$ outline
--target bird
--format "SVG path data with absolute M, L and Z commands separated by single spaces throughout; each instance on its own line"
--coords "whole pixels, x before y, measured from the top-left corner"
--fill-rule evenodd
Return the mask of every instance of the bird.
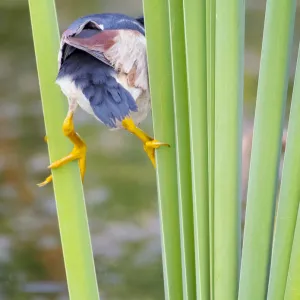
M 85 143 L 75 130 L 73 119 L 74 114 L 78 106 L 110 129 L 125 129 L 142 141 L 143 147 L 154 167 L 156 167 L 155 150 L 163 146 L 170 146 L 166 143 L 160 142 L 143 131 L 138 126 L 147 116 L 151 108 L 151 102 L 149 84 L 146 40 L 143 16 L 138 18 L 134 18 L 123 14 L 113 13 L 105 13 L 103 14 L 93 14 L 81 17 L 74 21 L 63 33 L 61 37 L 58 59 L 58 71 L 56 82 L 68 100 L 68 111 L 62 126 L 63 133 L 74 145 L 73 150 L 66 156 L 50 164 L 48 169 L 56 169 L 74 160 L 78 160 L 82 182 L 86 171 L 86 155 L 87 147 Z M 52 181 L 52 174 L 38 185 L 44 186 Z

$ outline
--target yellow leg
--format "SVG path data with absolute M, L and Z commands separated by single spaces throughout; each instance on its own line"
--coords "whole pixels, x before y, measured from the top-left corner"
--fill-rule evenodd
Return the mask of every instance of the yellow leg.
M 82 139 L 79 136 L 75 131 L 74 129 L 73 118 L 73 113 L 71 110 L 64 121 L 63 126 L 63 131 L 65 135 L 66 136 L 71 140 L 74 145 L 74 147 L 70 154 L 54 162 L 47 167 L 50 169 L 52 169 L 60 167 L 74 160 L 78 159 L 79 163 L 80 171 L 82 180 L 83 180 L 86 168 L 86 146 Z M 52 175 L 51 175 L 47 177 L 45 181 L 37 185 L 40 186 L 44 186 L 50 182 L 52 181 Z
M 130 132 L 139 138 L 143 143 L 144 147 L 144 151 L 146 152 L 154 167 L 155 168 L 156 167 L 155 154 L 155 149 L 157 149 L 162 146 L 166 146 L 170 147 L 169 144 L 160 142 L 149 136 L 134 124 L 133 120 L 129 118 L 125 118 L 122 122 L 123 127 Z

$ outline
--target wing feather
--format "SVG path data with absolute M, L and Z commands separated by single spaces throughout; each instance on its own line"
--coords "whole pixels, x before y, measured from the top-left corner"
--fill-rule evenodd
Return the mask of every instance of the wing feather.
M 84 29 L 82 31 L 74 36 L 64 35 L 64 42 L 70 46 L 84 51 L 95 57 L 106 64 L 114 68 L 118 72 L 129 74 L 128 79 L 128 85 L 146 90 L 148 89 L 148 75 L 146 49 L 146 41 L 144 36 L 139 31 L 126 29 L 110 30 Z

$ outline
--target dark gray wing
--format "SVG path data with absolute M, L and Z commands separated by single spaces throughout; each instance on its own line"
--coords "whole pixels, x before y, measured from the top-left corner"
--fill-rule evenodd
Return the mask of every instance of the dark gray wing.
M 125 117 L 129 116 L 131 111 L 137 111 L 136 103 L 130 93 L 117 82 L 114 76 L 115 72 L 112 68 L 108 66 L 101 61 L 86 53 L 76 49 L 64 62 L 61 67 L 57 79 L 71 76 L 71 79 L 82 92 L 90 103 L 90 105 L 96 117 L 108 127 L 115 128 L 117 121 L 122 121 Z

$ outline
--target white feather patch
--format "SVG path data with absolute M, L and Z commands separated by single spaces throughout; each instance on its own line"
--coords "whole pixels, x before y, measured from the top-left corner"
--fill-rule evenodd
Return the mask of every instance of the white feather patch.
M 137 104 L 138 110 L 137 112 L 131 112 L 130 117 L 132 118 L 136 125 L 140 124 L 147 116 L 151 108 L 150 96 L 148 91 L 145 91 L 139 88 L 132 87 L 128 85 L 127 74 L 119 74 L 114 76 L 118 83 L 122 85 L 132 96 Z M 78 87 L 74 83 L 69 76 L 65 76 L 65 77 L 57 79 L 56 83 L 59 85 L 62 91 L 68 99 L 69 105 L 70 110 L 75 111 L 77 104 L 85 111 L 93 116 L 102 123 L 102 122 L 94 113 L 89 101 Z M 123 127 L 121 122 L 117 121 L 116 123 L 117 127 L 116 129 L 119 129 Z
M 76 87 L 75 83 L 71 79 L 70 77 L 66 76 L 62 78 L 59 78 L 56 82 L 60 87 L 62 91 L 66 96 L 67 97 L 69 102 L 69 106 L 77 104 L 84 110 L 88 113 L 95 116 L 95 115 L 90 105 L 89 101 L 85 96 L 80 89 Z
M 119 30 L 119 34 L 117 36 L 114 40 L 115 44 L 111 47 L 104 53 L 107 59 L 111 62 L 115 69 L 127 74 L 134 70 L 135 75 L 134 86 L 141 88 L 145 91 L 148 90 L 148 74 L 147 63 L 146 44 L 146 40 L 144 36 L 138 32 L 133 30 Z
M 123 73 L 119 73 L 119 74 L 115 76 L 116 79 L 118 83 L 122 85 L 122 87 L 126 89 L 132 96 L 135 101 L 138 108 L 138 111 L 129 113 L 131 118 L 132 118 L 136 125 L 140 124 L 147 116 L 151 108 L 150 96 L 148 90 L 144 91 L 142 88 L 134 87 L 128 85 L 128 80 L 127 75 Z

